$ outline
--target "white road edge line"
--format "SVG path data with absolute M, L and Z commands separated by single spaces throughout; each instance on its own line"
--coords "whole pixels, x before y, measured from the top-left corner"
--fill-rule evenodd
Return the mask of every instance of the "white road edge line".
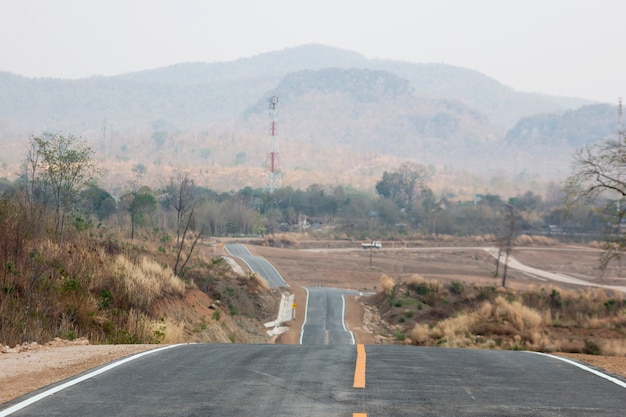
M 304 287 L 303 288 L 305 289 L 306 293 L 306 300 L 304 314 L 304 319 L 303 323 L 301 327 L 300 337 L 299 344 L 302 345 L 302 343 L 304 328 L 307 322 L 309 296 L 309 292 L 308 288 Z
M 620 380 L 604 373 L 572 360 L 562 357 L 554 355 L 547 354 L 540 352 L 535 352 L 529 351 L 529 353 L 533 353 L 539 355 L 545 356 L 560 360 L 564 362 L 568 363 L 593 374 L 609 381 L 623 388 L 626 388 L 626 382 Z
M 343 304 L 342 309 L 342 324 L 345 332 L 349 333 L 351 337 L 352 345 L 356 344 L 355 343 L 355 340 L 353 332 L 348 330 L 345 323 L 345 317 L 346 303 L 345 294 L 343 294 L 342 297 Z
M 4 410 L 0 410 L 0 417 L 5 417 L 49 396 L 61 391 L 65 389 L 103 373 L 121 365 L 144 356 L 164 350 L 184 345 L 187 344 L 176 344 L 142 352 L 123 359 L 98 369 L 92 372 L 52 388 L 14 405 Z

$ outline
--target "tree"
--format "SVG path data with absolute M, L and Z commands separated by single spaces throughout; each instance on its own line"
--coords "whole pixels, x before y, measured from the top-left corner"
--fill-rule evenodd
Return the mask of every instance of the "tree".
M 131 240 L 134 240 L 135 229 L 137 225 L 143 225 L 145 222 L 145 216 L 151 216 L 156 210 L 156 200 L 148 187 L 143 187 L 138 190 L 131 192 L 122 198 L 128 205 L 128 209 L 131 219 Z
M 498 275 L 500 258 L 503 250 L 505 251 L 505 256 L 502 281 L 502 287 L 506 287 L 506 282 L 509 258 L 512 248 L 513 239 L 517 231 L 518 223 L 516 218 L 518 213 L 516 208 L 510 204 L 505 204 L 502 208 L 502 213 L 504 218 L 503 229 L 503 233 L 500 237 L 499 242 L 498 255 L 496 263 L 496 276 Z
M 382 180 L 376 184 L 376 190 L 378 194 L 385 198 L 389 198 L 402 208 L 411 209 L 415 195 L 424 188 L 430 176 L 428 169 L 423 165 L 408 161 L 400 165 L 397 171 L 390 173 L 384 171 Z
M 115 212 L 116 207 L 116 203 L 113 197 L 105 190 L 93 184 L 80 193 L 83 207 L 85 212 L 89 214 L 94 213 L 100 221 L 108 217 Z
M 94 152 L 86 143 L 79 138 L 70 134 L 64 135 L 57 133 L 45 133 L 39 137 L 32 137 L 25 163 L 29 168 L 29 172 L 32 177 L 28 180 L 33 183 L 38 179 L 42 181 L 51 192 L 55 210 L 55 230 L 60 240 L 62 240 L 66 217 L 73 203 L 82 189 L 90 183 L 96 175 L 98 171 L 92 159 Z
M 176 211 L 176 261 L 173 269 L 174 275 L 180 275 L 192 255 L 194 248 L 204 231 L 200 230 L 193 241 L 183 261 L 183 254 L 186 237 L 192 227 L 194 220 L 195 198 L 195 185 L 192 179 L 186 174 L 179 173 L 176 177 L 170 177 L 170 183 L 166 188 L 166 203 Z
M 607 219 L 605 250 L 601 263 L 604 268 L 612 259 L 620 259 L 626 249 L 626 235 L 621 231 L 626 211 L 626 152 L 626 139 L 624 130 L 619 130 L 616 138 L 605 139 L 594 145 L 587 146 L 577 151 L 574 157 L 573 172 L 567 179 L 565 185 L 566 196 L 565 198 L 566 206 L 570 208 L 581 203 L 597 203 Z

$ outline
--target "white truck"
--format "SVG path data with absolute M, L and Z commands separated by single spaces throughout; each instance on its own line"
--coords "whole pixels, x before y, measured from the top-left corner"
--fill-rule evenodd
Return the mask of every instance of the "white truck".
M 365 249 L 371 249 L 375 248 L 379 249 L 382 248 L 382 244 L 381 241 L 373 241 L 369 243 L 362 243 L 362 248 Z

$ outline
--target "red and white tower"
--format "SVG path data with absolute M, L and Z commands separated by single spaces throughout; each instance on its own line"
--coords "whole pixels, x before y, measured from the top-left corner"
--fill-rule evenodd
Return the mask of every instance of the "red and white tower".
M 269 180 L 268 189 L 271 194 L 276 189 L 280 187 L 279 153 L 278 127 L 277 122 L 277 112 L 276 108 L 278 101 L 278 96 L 273 96 L 268 100 L 269 108 L 270 125 L 269 132 L 271 139 L 271 149 L 267 156 L 266 164 L 268 173 Z

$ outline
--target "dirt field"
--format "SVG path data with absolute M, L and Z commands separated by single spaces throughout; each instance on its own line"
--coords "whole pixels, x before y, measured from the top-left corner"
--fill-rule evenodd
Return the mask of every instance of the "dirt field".
M 437 249 L 418 251 L 403 249 L 362 250 L 357 248 L 334 251 L 327 249 L 311 251 L 248 246 L 254 254 L 265 257 L 273 263 L 286 279 L 296 296 L 296 320 L 290 324 L 292 329 L 280 338 L 280 343 L 298 343 L 306 296 L 303 286 L 323 285 L 331 287 L 350 288 L 365 291 L 376 291 L 380 286 L 379 280 L 382 273 L 392 276 L 396 281 L 406 279 L 412 274 L 417 273 L 426 277 L 449 282 L 453 280 L 488 285 L 498 285 L 500 281 L 492 277 L 495 267 L 494 259 L 483 250 L 463 249 Z M 38 388 L 125 356 L 156 347 L 152 345 L 106 345 L 92 346 L 82 339 L 74 342 L 56 341 L 43 346 L 28 345 L 0 354 L 0 404 Z M 597 267 L 598 252 L 579 248 L 539 248 L 516 250 L 514 256 L 527 265 L 555 272 L 561 272 L 592 282 L 613 285 L 624 285 L 626 280 L 620 277 L 621 267 L 615 267 L 601 277 Z M 347 321 L 358 342 L 369 344 L 382 342 L 376 329 L 377 321 L 376 313 L 365 309 L 354 298 L 347 305 Z M 567 356 L 626 378 L 626 358 L 568 354 Z M 551 284 L 510 269 L 508 283 L 511 288 L 528 288 Z

